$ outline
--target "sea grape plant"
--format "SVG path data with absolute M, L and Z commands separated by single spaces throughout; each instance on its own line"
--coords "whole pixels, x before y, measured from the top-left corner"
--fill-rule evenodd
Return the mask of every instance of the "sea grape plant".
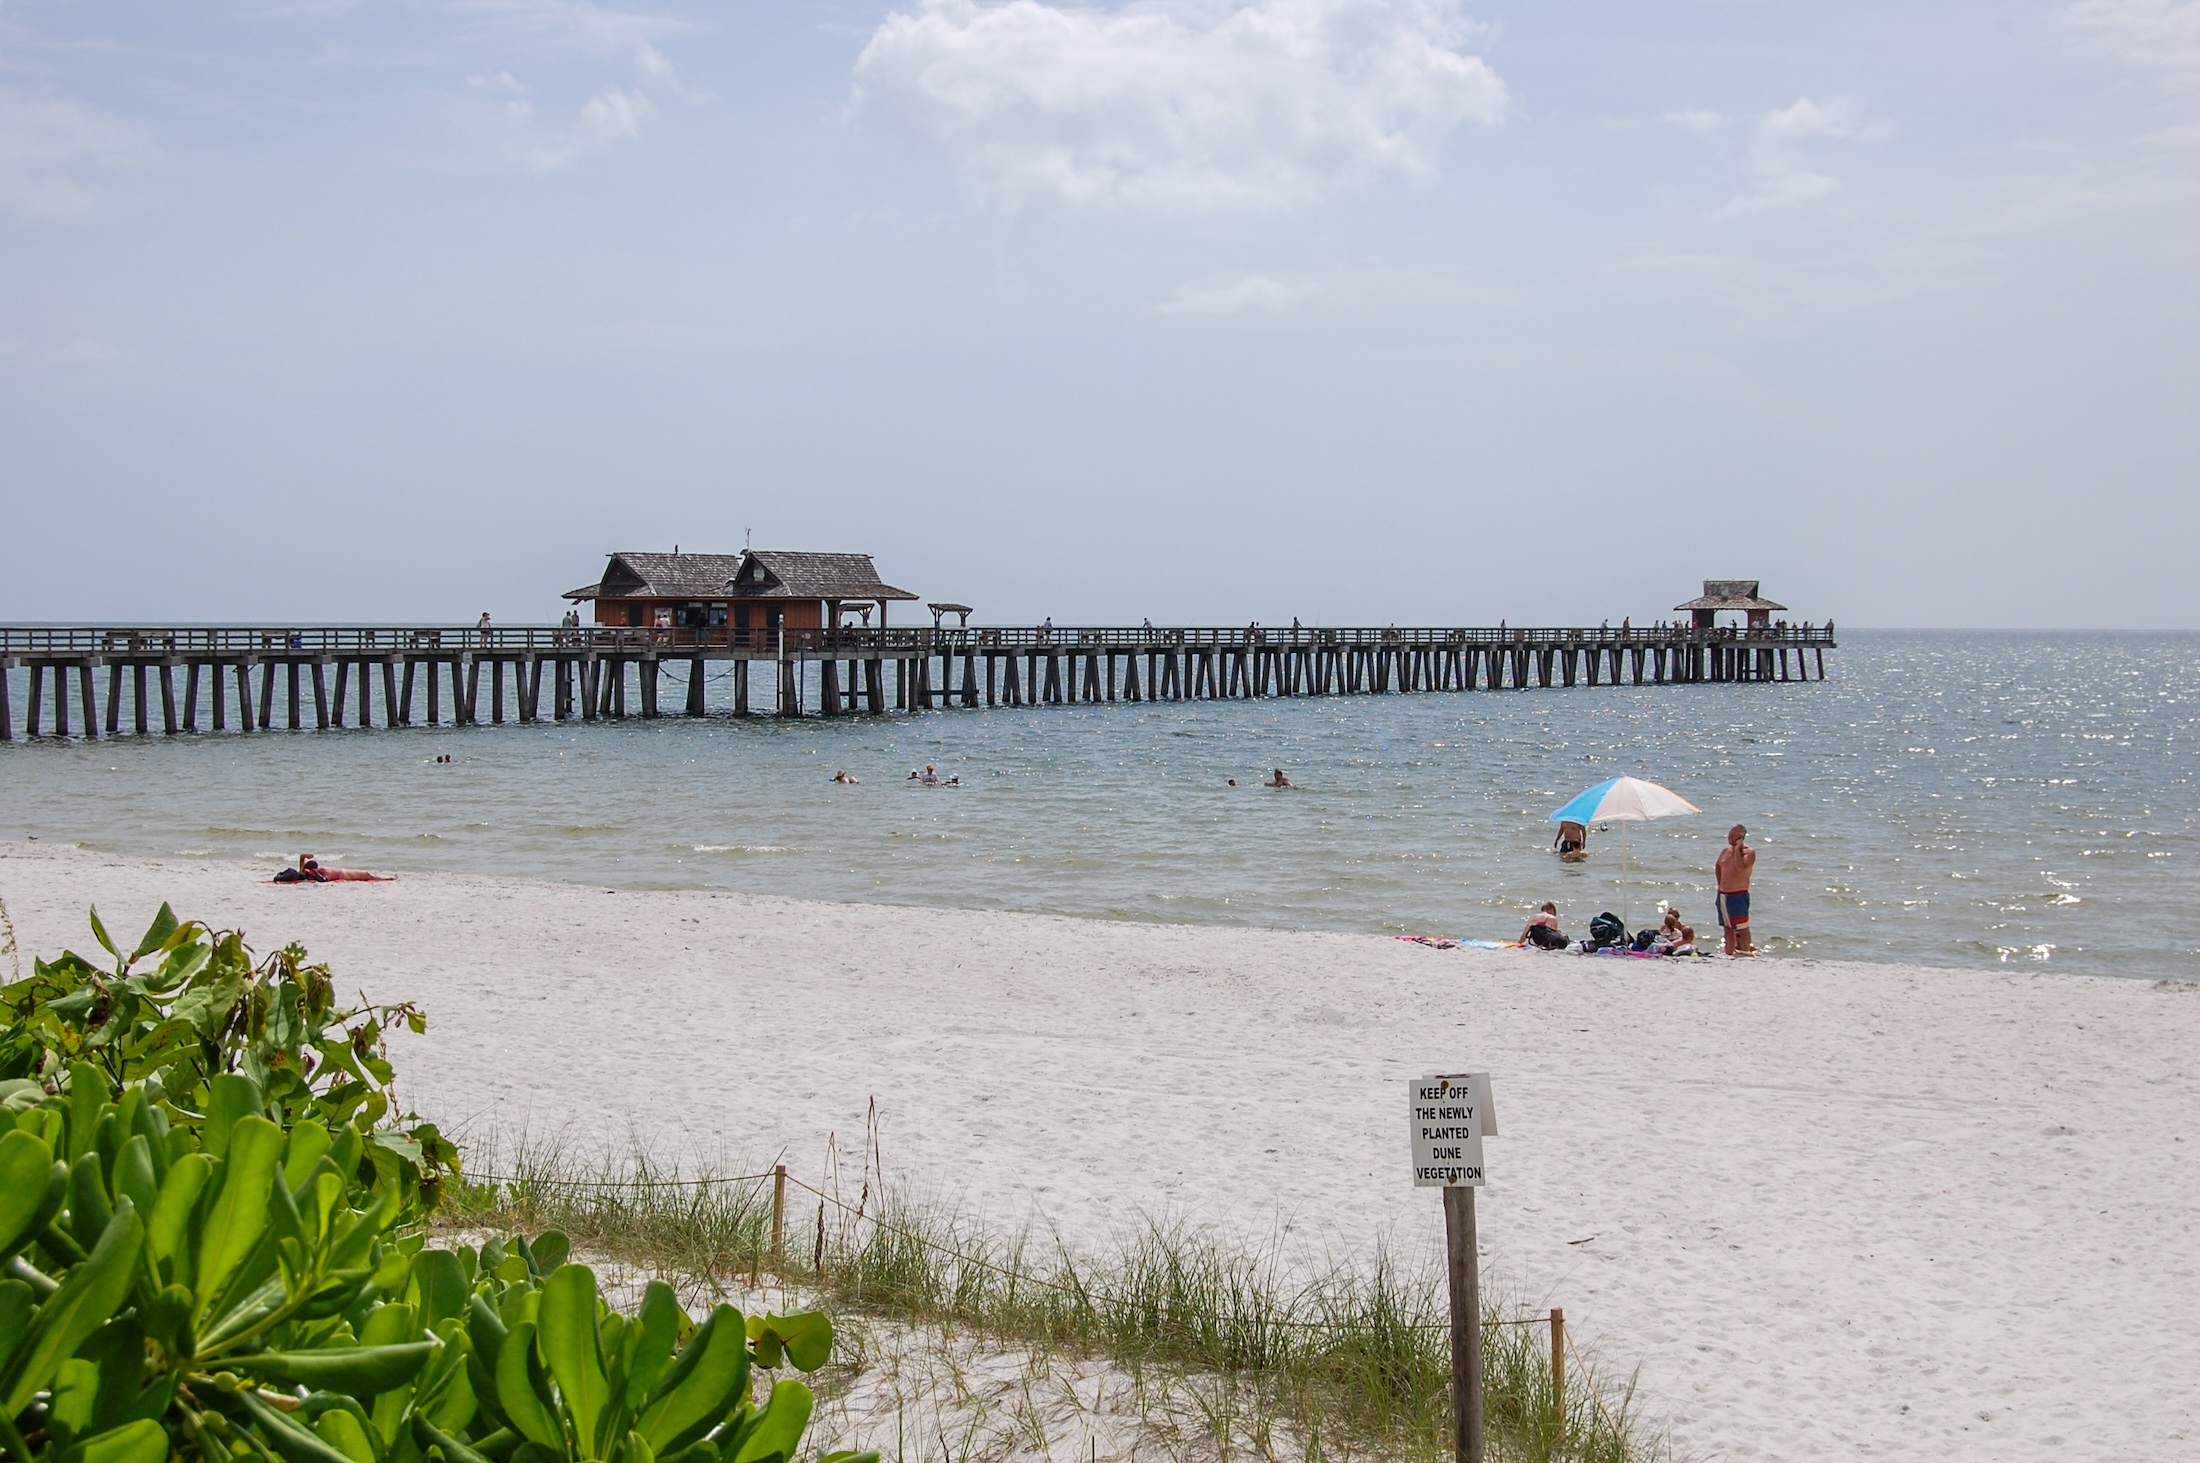
M 426 1016 L 411 1003 L 343 1005 L 336 999 L 331 971 L 294 944 L 258 961 L 237 932 L 213 932 L 197 922 L 180 921 L 164 903 L 141 939 L 125 953 L 92 910 L 90 928 L 111 962 L 105 967 L 72 951 L 34 963 L 33 974 L 0 990 L 0 1101 L 21 1104 L 64 1089 L 75 1066 L 89 1064 L 109 1090 L 140 1082 L 176 1125 L 194 1128 L 212 1112 L 213 1079 L 226 1073 L 247 1077 L 261 1096 L 265 1115 L 285 1129 L 302 1120 L 362 1134 L 361 1162 L 399 1178 L 406 1207 L 433 1208 L 443 1177 L 458 1166 L 457 1153 L 432 1124 L 391 1114 L 388 1089 L 392 1074 L 382 1038 L 396 1024 L 424 1032 Z
M 265 968 L 236 953 L 225 967 L 252 977 L 210 994 L 223 1015 L 213 1052 L 185 1002 L 216 957 L 190 954 L 231 938 L 176 937 L 179 923 L 118 964 L 89 1005 L 43 988 L 32 1001 L 10 986 L 0 1052 L 41 1054 L 0 1105 L 0 1449 L 9 1463 L 677 1463 L 791 1463 L 813 1409 L 807 1386 L 782 1378 L 757 1397 L 756 1370 L 816 1371 L 831 1356 L 832 1326 L 822 1314 L 747 1318 L 728 1305 L 692 1319 L 663 1282 L 649 1284 L 633 1317 L 612 1309 L 560 1234 L 444 1250 L 423 1245 L 406 1176 L 361 1120 L 374 1104 L 335 1093 L 364 1081 L 378 1095 L 389 1076 L 355 1047 L 347 1076 L 313 1082 L 301 1059 L 325 1040 L 283 1002 L 316 1010 L 303 953 Z M 275 1076 L 272 1095 L 225 1054 L 247 1046 Z M 133 988 L 133 967 L 167 944 L 152 978 Z M 80 1058 L 57 1069 L 46 1055 L 73 1039 Z M 189 1039 L 164 1039 L 165 1022 L 190 1022 Z M 822 1463 L 877 1463 L 874 1455 L 841 1454 Z

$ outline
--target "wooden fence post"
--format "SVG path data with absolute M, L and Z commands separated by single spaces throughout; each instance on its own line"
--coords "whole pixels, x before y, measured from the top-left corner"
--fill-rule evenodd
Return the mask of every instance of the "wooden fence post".
M 772 1208 L 772 1233 L 771 1246 L 775 1262 L 783 1261 L 785 1202 L 787 1171 L 784 1164 L 776 1164 L 773 1175 L 774 1181 Z
M 1446 1221 L 1448 1274 L 1451 1306 L 1452 1382 L 1456 1463 L 1484 1463 L 1483 1372 L 1482 1368 L 1478 1260 L 1474 1188 L 1462 1185 L 1442 1189 Z
M 1564 1315 L 1562 1308 L 1552 1307 L 1549 1316 L 1553 1397 L 1553 1435 L 1552 1451 L 1554 1455 L 1564 1448 L 1567 1428 Z

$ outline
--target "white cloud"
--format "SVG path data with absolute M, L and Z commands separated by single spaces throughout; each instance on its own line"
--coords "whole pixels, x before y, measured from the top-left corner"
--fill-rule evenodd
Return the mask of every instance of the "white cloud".
M 1758 118 L 1749 148 L 1749 163 L 1757 184 L 1752 190 L 1729 201 L 1721 213 L 1736 216 L 1788 207 L 1831 195 L 1841 184 L 1814 164 L 1813 144 L 1876 140 L 1888 133 L 1886 124 L 1863 117 L 1853 103 L 1842 98 L 1822 103 L 1804 97 L 1789 106 L 1764 113 Z
M 2175 85 L 2200 86 L 2200 0 L 2082 0 L 2060 12 L 2061 25 L 2079 36 L 2087 48 L 2138 67 L 2166 73 Z
M 584 157 L 605 152 L 623 142 L 639 142 L 644 121 L 656 114 L 656 107 L 644 92 L 609 88 L 587 100 L 570 127 L 534 132 L 526 154 L 526 167 L 539 174 L 553 173 Z
M 1664 113 L 1660 120 L 1698 136 L 1709 136 L 1721 130 L 1730 119 L 1718 112 L 1704 109 L 1682 109 Z
M 1426 174 L 1444 137 L 1465 121 L 1496 126 L 1506 115 L 1507 88 L 1486 62 L 1463 49 L 1480 32 L 1454 0 L 1154 0 L 1120 9 L 1076 8 L 1026 1 L 920 0 L 916 8 L 893 12 L 875 30 L 854 68 L 854 112 L 861 119 L 921 135 L 948 149 L 975 182 L 991 194 L 1180 212 L 1262 211 L 1307 202 L 1341 180 L 1373 173 Z
M 1310 287 L 1283 283 L 1264 275 L 1251 275 L 1219 288 L 1201 290 L 1181 286 L 1169 300 L 1154 308 L 1161 314 L 1213 317 L 1280 310 L 1311 293 Z
M 81 178 L 85 168 L 109 167 L 134 161 L 147 150 L 141 130 L 71 98 L 0 86 L 0 213 L 29 221 L 50 221 L 88 214 L 98 205 L 97 192 Z
M 575 57 L 623 61 L 632 68 L 632 85 L 601 84 L 566 122 L 533 101 L 536 91 L 508 69 L 487 70 L 468 76 L 468 86 L 477 96 L 459 107 L 467 129 L 472 132 L 474 165 L 554 174 L 584 158 L 641 141 L 645 124 L 659 114 L 658 98 L 686 96 L 674 67 L 654 41 L 687 28 L 681 21 L 574 0 L 462 0 L 457 9 L 476 19 L 501 50 L 516 48 L 544 60 L 565 61 Z

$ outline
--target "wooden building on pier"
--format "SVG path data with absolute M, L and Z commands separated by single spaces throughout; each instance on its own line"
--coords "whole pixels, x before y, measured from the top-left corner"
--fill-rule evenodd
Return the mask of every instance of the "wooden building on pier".
M 1744 614 L 1748 627 L 1770 627 L 1772 613 L 1786 611 L 1786 606 L 1761 597 L 1759 580 L 1704 580 L 1702 596 L 1676 606 L 1674 610 L 1691 612 L 1694 627 L 1708 629 L 1716 626 L 1716 615 L 1724 611 Z
M 596 625 L 625 628 L 821 630 L 838 628 L 844 607 L 857 610 L 867 624 L 874 605 L 883 630 L 890 602 L 917 600 L 917 595 L 882 582 L 869 554 L 752 550 L 736 555 L 689 553 L 620 552 L 612 554 L 600 580 L 563 596 L 576 603 L 593 601 Z

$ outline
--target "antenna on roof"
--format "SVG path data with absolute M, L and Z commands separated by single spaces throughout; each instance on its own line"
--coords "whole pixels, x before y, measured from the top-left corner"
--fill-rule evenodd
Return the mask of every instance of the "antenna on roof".
M 746 552 L 750 549 L 753 532 L 753 528 L 744 528 L 744 551 Z

